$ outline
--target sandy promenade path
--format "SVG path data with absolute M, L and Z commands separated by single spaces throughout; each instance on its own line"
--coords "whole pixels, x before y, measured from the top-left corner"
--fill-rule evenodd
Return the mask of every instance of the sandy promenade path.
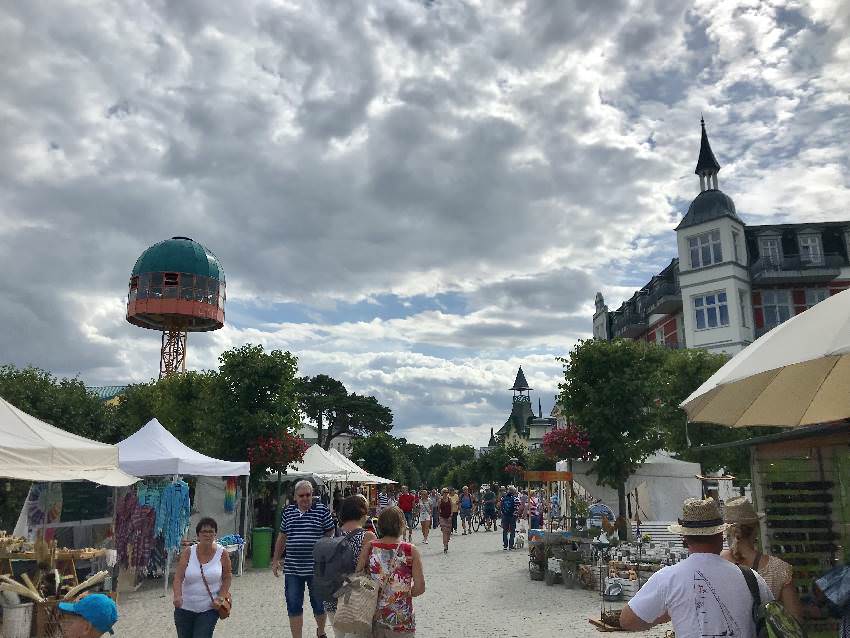
M 426 579 L 426 593 L 414 600 L 418 636 L 425 638 L 547 638 L 551 636 L 601 638 L 601 634 L 588 623 L 588 618 L 600 616 L 598 593 L 581 590 L 568 590 L 560 585 L 548 587 L 543 583 L 529 581 L 526 550 L 503 552 L 500 533 L 482 533 L 453 537 L 448 555 L 443 555 L 440 540 L 433 535 L 428 545 L 421 544 L 421 533 L 417 530 L 413 538 L 422 553 Z M 274 578 L 269 570 L 248 570 L 244 576 L 233 578 L 234 614 L 228 619 L 219 623 L 215 633 L 216 638 L 290 637 L 283 599 L 283 580 Z M 150 588 L 123 595 L 120 601 L 120 620 L 116 627 L 116 635 L 122 638 L 163 638 L 176 636 L 170 599 L 162 597 L 161 581 L 153 581 Z M 305 638 L 316 636 L 315 624 L 305 600 Z M 662 636 L 663 630 L 636 635 L 649 637 Z

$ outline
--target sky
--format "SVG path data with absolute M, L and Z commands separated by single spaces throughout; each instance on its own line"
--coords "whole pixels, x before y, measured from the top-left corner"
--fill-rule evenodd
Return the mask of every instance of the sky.
M 614 308 L 676 256 L 674 228 L 699 190 L 695 169 L 702 114 L 721 169 L 719 182 L 747 223 L 850 220 L 850 3 L 843 0 L 706 1 L 548 0 L 217 1 L 205 0 L 13 0 L 0 6 L 0 332 L 0 362 L 37 366 L 99 386 L 145 381 L 158 374 L 159 335 L 125 322 L 128 275 L 143 249 L 170 236 L 190 236 L 216 253 L 227 275 L 226 327 L 216 332 L 189 335 L 188 368 L 211 369 L 224 349 L 250 342 L 290 351 L 299 358 L 299 374 L 330 374 L 358 393 L 372 394 L 395 412 L 394 434 L 415 442 L 483 445 L 509 414 L 512 382 L 520 364 L 548 414 L 564 374 L 558 358 L 591 333 L 595 291 Z

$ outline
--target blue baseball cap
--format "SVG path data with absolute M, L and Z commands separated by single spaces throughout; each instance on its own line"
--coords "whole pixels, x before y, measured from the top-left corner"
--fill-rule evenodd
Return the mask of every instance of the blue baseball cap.
M 61 611 L 81 616 L 99 631 L 113 634 L 112 628 L 119 618 L 116 605 L 111 598 L 103 594 L 90 594 L 73 603 L 61 602 L 58 606 Z

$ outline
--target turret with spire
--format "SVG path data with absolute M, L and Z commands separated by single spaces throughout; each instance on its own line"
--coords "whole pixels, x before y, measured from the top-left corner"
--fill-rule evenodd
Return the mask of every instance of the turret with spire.
M 700 178 L 700 184 L 701 192 L 711 189 L 718 190 L 718 185 L 717 174 L 721 168 L 711 148 L 707 135 L 704 118 L 701 115 L 701 142 L 698 160 L 695 172 Z

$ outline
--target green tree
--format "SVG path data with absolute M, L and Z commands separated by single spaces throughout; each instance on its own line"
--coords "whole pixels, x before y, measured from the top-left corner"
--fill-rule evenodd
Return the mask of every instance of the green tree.
M 669 352 L 663 371 L 664 377 L 660 397 L 659 424 L 664 440 L 664 448 L 685 460 L 699 462 L 704 472 L 713 472 L 724 468 L 743 482 L 749 482 L 750 475 L 749 449 L 744 446 L 702 451 L 698 447 L 733 442 L 778 431 L 780 428 L 732 428 L 711 424 L 687 423 L 687 415 L 679 406 L 687 397 L 728 361 L 728 355 L 712 354 L 704 350 L 688 349 Z
M 663 379 L 663 369 L 669 349 L 630 340 L 589 340 L 578 343 L 566 359 L 560 359 L 564 364 L 565 381 L 560 385 L 561 393 L 559 399 L 564 408 L 586 432 L 590 442 L 590 450 L 594 457 L 592 471 L 596 475 L 598 483 L 618 489 L 619 515 L 626 516 L 626 481 L 647 457 L 662 446 L 663 440 L 658 429 L 659 395 Z
M 398 458 L 397 450 L 392 437 L 384 432 L 367 437 L 353 439 L 352 458 L 364 459 L 364 469 L 378 476 L 390 478 L 395 475 Z
M 342 425 L 336 421 L 339 408 L 348 400 L 348 393 L 343 383 L 325 374 L 320 374 L 313 377 L 302 377 L 298 379 L 296 384 L 300 409 L 316 426 L 318 437 L 318 444 L 327 450 L 330 446 L 332 440 L 342 433 L 336 430 Z

